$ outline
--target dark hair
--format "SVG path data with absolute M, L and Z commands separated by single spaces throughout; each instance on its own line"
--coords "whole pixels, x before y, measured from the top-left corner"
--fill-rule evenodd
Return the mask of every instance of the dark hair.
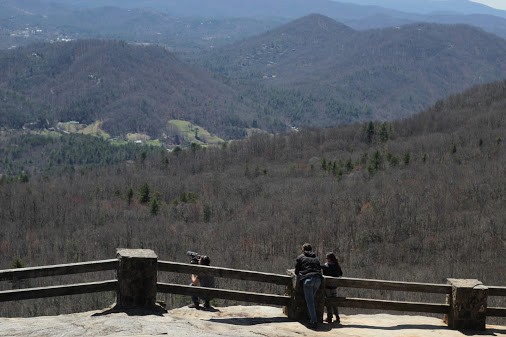
M 200 263 L 201 265 L 205 265 L 209 266 L 210 264 L 210 258 L 207 256 L 202 256 L 200 259 Z
M 307 243 L 304 243 L 302 247 L 303 251 L 307 251 L 308 252 L 312 251 L 312 247 L 311 244 Z
M 326 254 L 326 258 L 330 260 L 332 262 L 336 264 L 338 264 L 338 261 L 334 253 L 332 252 L 330 252 Z

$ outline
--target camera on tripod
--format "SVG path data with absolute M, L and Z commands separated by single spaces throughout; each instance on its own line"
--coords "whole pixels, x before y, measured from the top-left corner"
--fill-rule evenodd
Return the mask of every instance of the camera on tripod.
M 187 255 L 191 257 L 191 259 L 190 263 L 193 264 L 198 264 L 201 257 L 201 255 L 195 252 L 191 251 L 187 251 L 186 254 Z

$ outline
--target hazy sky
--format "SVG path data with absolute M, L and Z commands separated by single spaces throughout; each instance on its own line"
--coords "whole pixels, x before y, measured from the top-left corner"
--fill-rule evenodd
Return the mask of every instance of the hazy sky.
M 506 10 L 506 0 L 473 0 L 471 1 L 476 2 L 484 4 L 488 6 L 504 10 Z

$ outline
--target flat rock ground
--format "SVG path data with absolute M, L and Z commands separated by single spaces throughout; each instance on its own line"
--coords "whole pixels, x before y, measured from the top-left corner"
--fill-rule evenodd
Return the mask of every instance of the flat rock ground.
M 482 332 L 462 332 L 449 330 L 441 319 L 421 316 L 405 316 L 385 314 L 367 315 L 341 315 L 341 324 L 322 324 L 317 331 L 309 330 L 301 323 L 288 320 L 284 315 L 281 308 L 261 306 L 233 306 L 229 307 L 220 307 L 207 311 L 184 308 L 155 312 L 118 312 L 112 309 L 66 315 L 29 318 L 0 318 L 0 336 L 46 337 L 73 336 L 196 336 L 208 337 L 227 336 L 233 337 L 252 336 L 287 337 L 296 336 L 383 337 L 460 337 L 476 335 L 491 336 L 506 336 L 506 326 L 487 325 L 487 330 Z

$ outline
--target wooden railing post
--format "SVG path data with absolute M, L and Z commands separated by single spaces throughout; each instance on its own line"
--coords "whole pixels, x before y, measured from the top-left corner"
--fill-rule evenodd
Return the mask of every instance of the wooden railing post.
M 139 307 L 151 308 L 155 306 L 157 287 L 157 263 L 158 261 L 157 256 L 152 250 L 140 249 L 117 249 L 117 256 L 119 263 L 117 273 L 118 284 L 117 297 L 117 306 L 122 308 Z
M 288 306 L 284 307 L 283 311 L 290 319 L 299 321 L 303 320 L 307 320 L 309 317 L 305 300 L 303 289 L 300 285 L 296 276 L 293 269 L 287 271 L 288 275 L 291 276 L 292 281 L 290 286 L 287 287 L 287 295 L 290 296 L 290 301 Z M 324 288 L 324 282 L 323 279 L 315 300 L 315 305 L 317 316 L 319 322 L 323 322 L 324 307 L 325 303 Z
M 488 293 L 488 288 L 479 281 L 474 279 L 448 279 L 448 283 L 452 285 L 452 293 L 447 296 L 447 302 L 450 306 L 449 314 L 445 315 L 444 321 L 448 324 L 449 328 L 459 330 L 463 329 L 480 330 L 485 330 L 486 326 L 487 297 Z

